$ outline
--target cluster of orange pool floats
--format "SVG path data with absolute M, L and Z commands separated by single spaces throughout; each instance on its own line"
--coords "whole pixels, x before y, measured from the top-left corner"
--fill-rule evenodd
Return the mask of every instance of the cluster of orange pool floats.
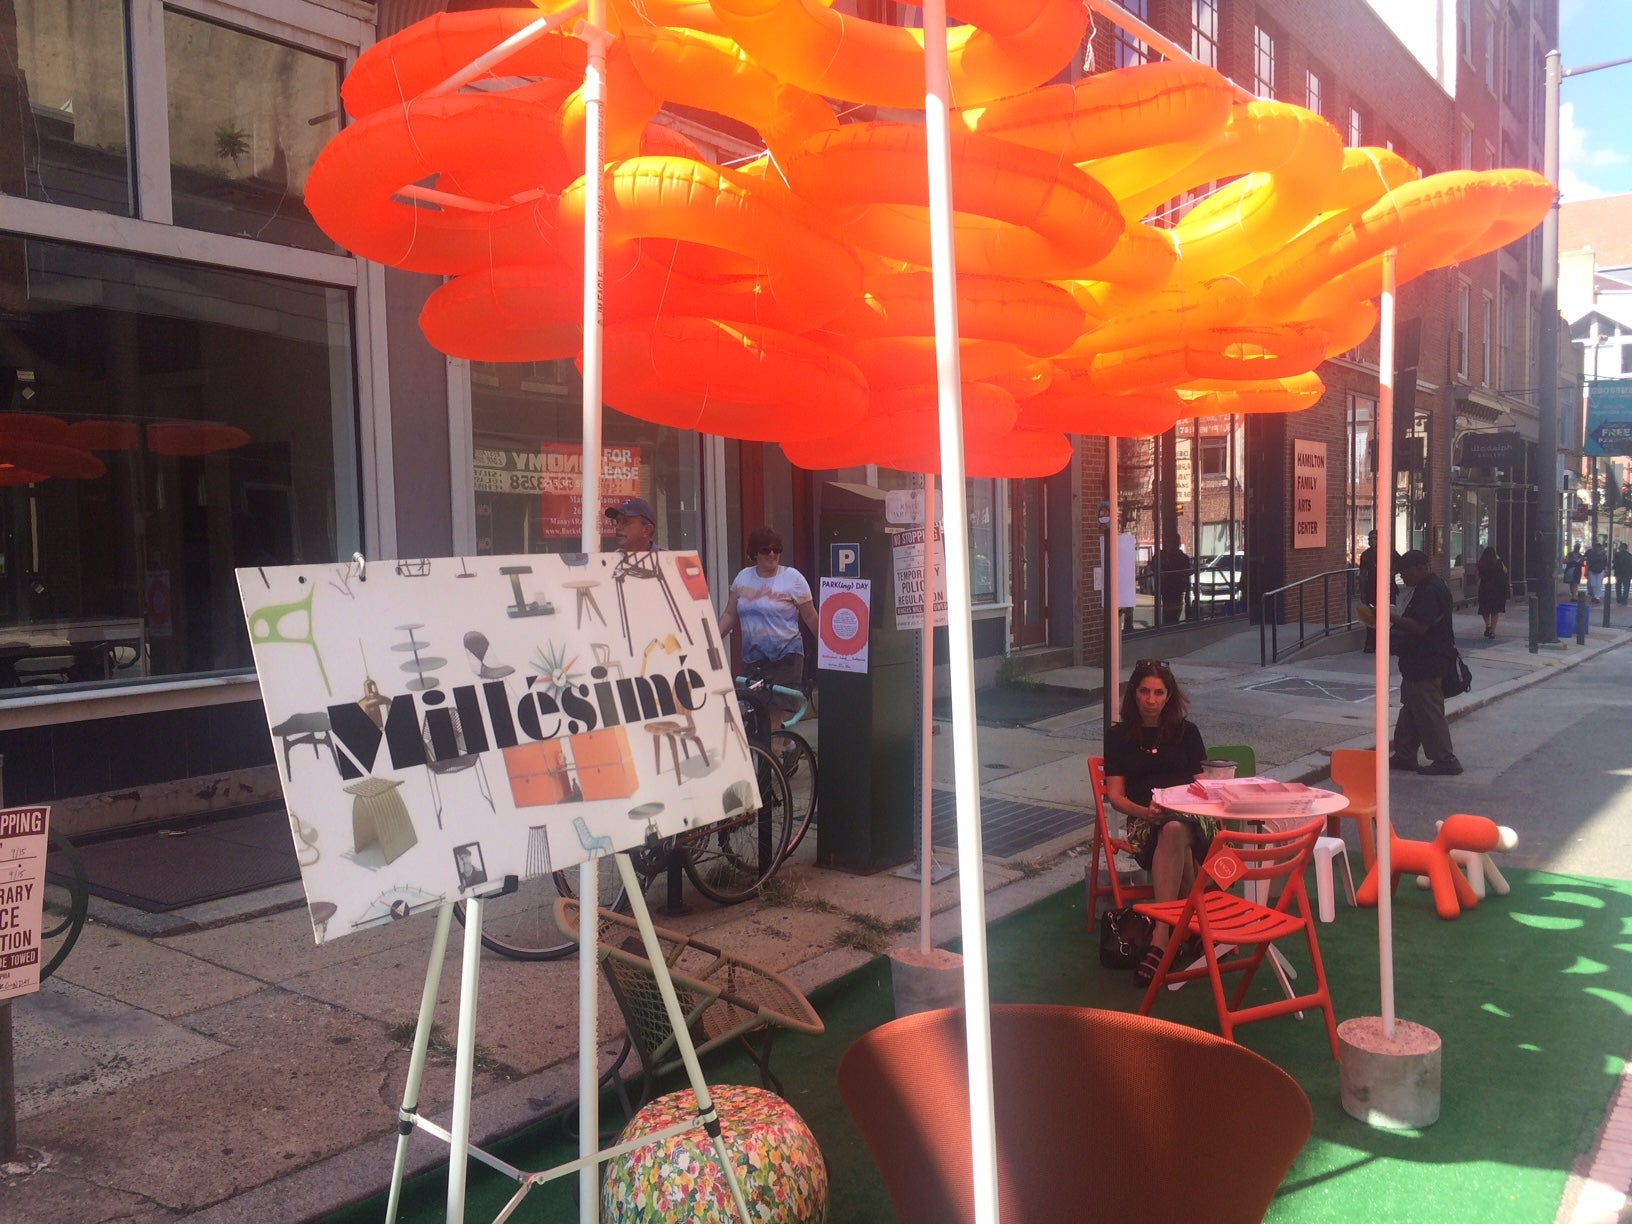
M 1289 103 L 1244 100 L 1223 75 L 1190 62 L 1153 63 L 1049 85 L 1081 47 L 1089 16 L 1080 0 L 953 0 L 950 33 L 952 183 L 967 471 L 971 475 L 1049 475 L 1070 460 L 1069 434 L 1151 436 L 1185 416 L 1301 410 L 1321 398 L 1318 364 L 1359 344 L 1375 328 L 1384 252 L 1398 250 L 1398 282 L 1505 246 L 1540 223 L 1555 195 L 1531 170 L 1452 171 L 1428 176 L 1386 148 L 1349 148 L 1322 117 Z M 604 401 L 621 412 L 665 425 L 780 444 L 792 462 L 814 470 L 870 463 L 913 472 L 939 470 L 924 123 L 918 115 L 841 122 L 842 107 L 904 113 L 924 108 L 923 33 L 838 14 L 818 0 L 610 0 L 606 116 Z M 342 92 L 352 122 L 318 156 L 305 195 L 315 219 L 345 248 L 389 266 L 447 276 L 420 316 L 426 337 L 446 354 L 481 361 L 539 361 L 582 356 L 586 44 L 565 27 L 527 43 L 458 93 L 436 87 L 540 17 L 531 9 L 437 15 L 375 45 L 359 59 Z M 720 115 L 757 133 L 767 152 L 731 169 L 707 163 L 685 135 L 655 121 L 665 103 Z M 1200 200 L 1169 224 L 1158 212 L 1197 194 Z M 567 0 L 533 0 L 546 13 Z

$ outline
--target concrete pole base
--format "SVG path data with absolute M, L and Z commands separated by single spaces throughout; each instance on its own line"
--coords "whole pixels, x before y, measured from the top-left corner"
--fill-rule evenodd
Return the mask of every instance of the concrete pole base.
M 1442 1047 L 1440 1037 L 1427 1027 L 1404 1020 L 1396 1020 L 1394 1039 L 1386 1038 L 1381 1017 L 1358 1017 L 1338 1024 L 1341 1104 L 1348 1115 L 1379 1129 L 1414 1129 L 1432 1125 L 1440 1116 Z
M 922 1012 L 962 1006 L 964 1001 L 963 986 L 963 961 L 961 955 L 944 949 L 932 949 L 926 953 L 914 947 L 893 949 L 890 953 L 895 1014 L 898 1018 Z

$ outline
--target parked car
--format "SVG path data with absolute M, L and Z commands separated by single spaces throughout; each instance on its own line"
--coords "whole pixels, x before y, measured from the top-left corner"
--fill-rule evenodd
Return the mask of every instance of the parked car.
M 1231 554 L 1219 554 L 1204 560 L 1198 576 L 1199 599 L 1202 603 L 1240 601 L 1244 595 L 1245 554 L 1240 552 Z

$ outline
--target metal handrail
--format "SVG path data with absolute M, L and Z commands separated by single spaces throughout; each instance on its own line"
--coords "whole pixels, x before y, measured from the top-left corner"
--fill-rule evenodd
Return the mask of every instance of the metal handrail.
M 1296 642 L 1289 644 L 1285 651 L 1288 656 L 1314 642 L 1351 629 L 1360 623 L 1353 614 L 1359 570 L 1353 566 L 1341 569 L 1323 572 L 1264 593 L 1260 598 L 1260 666 L 1268 666 L 1283 657 L 1278 639 L 1279 623 L 1287 609 L 1286 592 L 1297 591 L 1298 636 Z M 1310 634 L 1305 613 L 1305 590 L 1318 581 L 1321 585 L 1322 628 L 1318 634 Z M 1330 584 L 1336 578 L 1344 582 L 1344 598 L 1347 619 L 1334 623 L 1331 614 Z

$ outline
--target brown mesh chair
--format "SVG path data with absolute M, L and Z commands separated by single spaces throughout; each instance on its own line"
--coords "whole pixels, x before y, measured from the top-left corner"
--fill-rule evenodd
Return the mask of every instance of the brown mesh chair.
M 1289 1075 L 1262 1057 L 1210 1033 L 1122 1012 L 1050 1005 L 1000 1005 L 990 1008 L 1000 1210 L 1005 1224 L 1050 1224 L 1057 1221 L 1260 1221 L 1312 1127 L 1312 1111 L 1305 1093 Z M 921 1013 L 890 1022 L 864 1035 L 842 1056 L 838 1088 L 881 1172 L 900 1224 L 958 1224 L 975 1219 L 964 1017 L 962 1008 Z
M 655 926 L 687 1026 L 699 1056 L 733 1041 L 738 1041 L 759 1068 L 763 1085 L 781 1095 L 783 1087 L 770 1068 L 771 1044 L 778 1032 L 823 1033 L 824 1023 L 798 988 L 779 974 L 676 931 Z M 608 1075 L 615 1075 L 632 1048 L 642 1064 L 643 1080 L 636 1109 L 652 1097 L 657 1079 L 683 1065 L 676 1038 L 634 918 L 603 908 L 599 910 L 599 952 L 602 968 L 626 1023 L 626 1044 Z M 573 940 L 579 940 L 579 902 L 562 898 L 555 901 L 558 927 Z

